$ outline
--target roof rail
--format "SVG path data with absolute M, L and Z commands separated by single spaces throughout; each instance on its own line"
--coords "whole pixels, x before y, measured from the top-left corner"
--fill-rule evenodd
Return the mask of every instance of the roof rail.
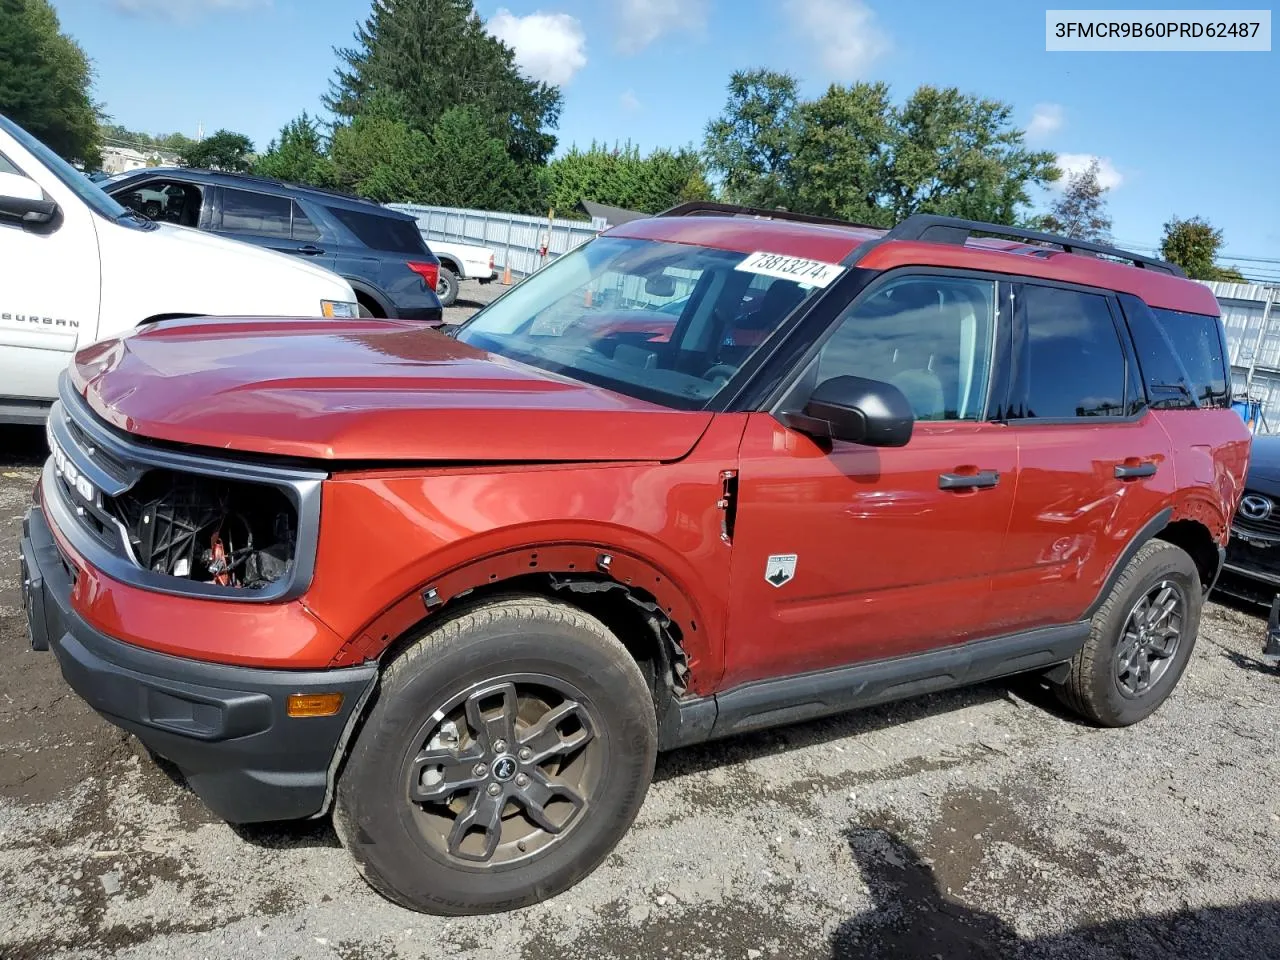
M 692 201 L 677 205 L 658 214 L 657 217 L 679 217 L 707 215 L 737 217 L 750 217 L 806 223 L 847 228 L 884 229 L 884 228 L 837 219 L 797 213 L 781 208 L 774 209 L 745 206 L 707 201 Z
M 205 168 L 179 167 L 170 169 L 185 170 L 225 177 L 252 183 L 312 192 L 340 199 L 355 201 L 380 206 L 375 202 L 353 193 L 333 188 L 322 187 L 244 172 L 216 170 Z
M 1087 255 L 1101 255 L 1131 262 L 1136 267 L 1155 270 L 1179 277 L 1186 277 L 1182 268 L 1172 263 L 1103 244 L 1010 226 L 929 214 L 914 214 L 890 230 L 884 240 L 924 241 L 963 245 L 973 233 L 977 233 L 1060 247 L 1065 253 L 1083 253 Z

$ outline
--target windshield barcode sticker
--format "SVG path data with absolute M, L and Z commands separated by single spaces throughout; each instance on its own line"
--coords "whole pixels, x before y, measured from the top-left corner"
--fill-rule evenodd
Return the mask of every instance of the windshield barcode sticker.
M 736 266 L 737 270 L 791 280 L 806 286 L 815 287 L 826 287 L 843 273 L 844 268 L 839 265 L 813 260 L 765 252 L 754 252 Z

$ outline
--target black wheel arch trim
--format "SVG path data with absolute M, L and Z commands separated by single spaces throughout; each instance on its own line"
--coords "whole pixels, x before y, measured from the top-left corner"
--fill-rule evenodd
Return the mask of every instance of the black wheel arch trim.
M 1138 530 L 1130 540 L 1113 565 L 1098 594 L 1083 614 L 1082 619 L 1087 620 L 1091 619 L 1106 600 L 1126 567 L 1142 548 L 1147 543 L 1168 526 L 1172 518 L 1173 507 L 1165 507 Z
M 398 317 L 398 312 L 385 293 L 362 278 L 349 276 L 342 277 L 349 283 L 355 293 L 364 295 L 373 300 L 382 311 L 385 318 L 394 319 Z

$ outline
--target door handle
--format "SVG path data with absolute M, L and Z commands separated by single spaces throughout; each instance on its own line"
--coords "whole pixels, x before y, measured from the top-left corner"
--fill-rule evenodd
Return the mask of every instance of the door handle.
M 1114 472 L 1115 478 L 1123 480 L 1144 478 L 1153 476 L 1157 473 L 1158 465 L 1152 462 L 1133 464 L 1127 462 L 1115 465 Z
M 323 249 L 311 244 L 307 244 L 297 248 L 297 252 L 305 255 L 312 256 L 319 255 L 324 253 Z
M 945 473 L 940 475 L 938 480 L 939 490 L 957 490 L 991 488 L 996 486 L 999 481 L 999 472 L 995 470 L 990 470 L 973 473 Z

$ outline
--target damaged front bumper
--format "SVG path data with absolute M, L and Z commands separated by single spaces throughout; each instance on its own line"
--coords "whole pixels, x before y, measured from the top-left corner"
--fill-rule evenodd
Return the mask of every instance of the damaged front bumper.
M 77 569 L 61 552 L 41 506 L 32 506 L 24 521 L 21 548 L 22 593 L 33 649 L 52 649 L 68 684 L 107 720 L 137 736 L 151 751 L 177 765 L 196 794 L 217 815 L 233 823 L 304 818 L 324 813 L 330 802 L 337 765 L 365 700 L 376 686 L 377 664 L 322 670 L 278 670 L 203 662 L 147 650 L 106 635 L 85 622 L 71 604 Z M 290 717 L 287 711 L 291 695 L 342 693 L 341 708 L 331 716 Z

